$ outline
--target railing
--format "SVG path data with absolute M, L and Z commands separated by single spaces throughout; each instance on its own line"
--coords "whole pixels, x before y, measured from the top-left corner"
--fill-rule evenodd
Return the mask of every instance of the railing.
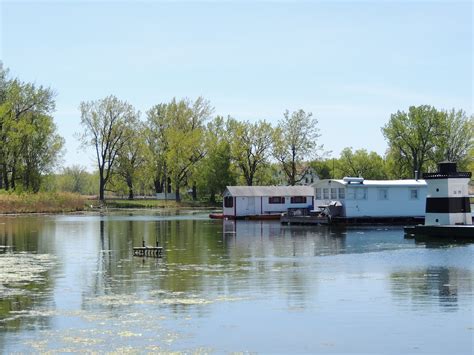
M 424 179 L 435 179 L 454 178 L 471 178 L 472 174 L 471 172 L 461 172 L 441 173 L 437 172 L 435 173 L 424 173 L 423 176 Z

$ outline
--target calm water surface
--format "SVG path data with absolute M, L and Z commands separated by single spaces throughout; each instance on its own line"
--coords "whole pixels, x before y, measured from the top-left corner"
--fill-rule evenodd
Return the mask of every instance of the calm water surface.
M 180 351 L 186 352 L 343 353 L 472 353 L 474 333 L 473 293 L 474 269 L 474 245 L 433 244 L 404 239 L 400 227 L 331 229 L 320 227 L 287 227 L 275 222 L 237 222 L 208 220 L 207 213 L 191 211 L 145 212 L 112 212 L 106 215 L 0 217 L 0 245 L 13 245 L 13 252 L 0 253 L 0 352 L 118 352 L 137 351 L 141 352 Z M 142 238 L 150 245 L 158 240 L 165 249 L 163 259 L 132 257 L 132 247 L 141 245 Z

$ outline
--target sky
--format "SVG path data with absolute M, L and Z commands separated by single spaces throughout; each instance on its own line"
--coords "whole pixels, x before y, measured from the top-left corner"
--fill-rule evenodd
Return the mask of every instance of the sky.
M 217 114 L 252 121 L 264 119 L 276 124 L 285 111 L 306 110 L 317 118 L 321 136 L 318 142 L 336 158 L 344 147 L 363 148 L 383 155 L 388 146 L 380 130 L 395 112 L 408 110 L 409 106 L 427 104 L 440 109 L 462 109 L 471 115 L 473 111 L 473 3 L 469 1 L 128 1 L 0 1 L 0 59 L 15 78 L 50 87 L 57 93 L 55 119 L 59 132 L 66 140 L 64 166 L 79 164 L 93 171 L 95 158 L 92 149 L 81 150 L 76 134 L 81 131 L 79 105 L 81 101 L 96 100 L 112 94 L 132 104 L 141 111 L 143 120 L 150 106 L 176 98 L 202 96 L 210 100 Z

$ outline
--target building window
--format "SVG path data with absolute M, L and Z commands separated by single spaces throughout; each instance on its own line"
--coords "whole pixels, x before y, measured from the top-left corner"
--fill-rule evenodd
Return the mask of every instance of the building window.
M 356 198 L 356 192 L 355 188 L 348 188 L 347 191 L 347 199 L 350 200 L 355 200 Z
M 338 192 L 339 199 L 345 199 L 345 190 L 344 188 L 340 188 L 339 187 Z
M 331 188 L 331 198 L 332 200 L 336 200 L 337 198 L 337 188 Z
M 234 204 L 233 197 L 231 196 L 228 196 L 224 197 L 224 207 L 227 208 L 232 208 Z
M 410 192 L 410 199 L 415 200 L 419 199 L 418 198 L 418 189 L 411 189 Z
M 308 178 L 306 176 L 305 181 L 306 185 L 308 182 Z
M 388 189 L 378 189 L 378 199 L 381 200 L 388 200 Z
M 328 198 L 329 200 L 329 188 L 323 188 L 323 199 L 327 200 Z
M 316 200 L 320 200 L 322 199 L 322 195 L 321 191 L 322 192 L 321 188 L 316 188 Z
M 294 204 L 306 204 L 306 196 L 295 196 L 291 197 L 291 203 Z
M 367 188 L 357 188 L 356 191 L 356 200 L 366 200 L 367 198 Z
M 285 202 L 285 197 L 269 197 L 269 201 L 268 199 L 269 204 L 284 204 Z

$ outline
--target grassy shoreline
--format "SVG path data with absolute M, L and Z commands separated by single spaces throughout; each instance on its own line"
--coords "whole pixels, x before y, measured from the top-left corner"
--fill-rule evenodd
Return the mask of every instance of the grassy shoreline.
M 83 211 L 86 205 L 85 203 L 86 199 L 81 195 L 69 193 L 46 193 L 39 193 L 35 194 L 29 193 L 22 193 L 18 194 L 14 193 L 0 193 L 0 214 L 12 214 L 35 213 L 59 213 Z
M 196 201 L 180 201 L 182 202 L 146 199 L 129 200 L 125 199 L 107 199 L 103 205 L 93 197 L 70 193 L 57 193 L 45 192 L 36 194 L 30 193 L 12 193 L 2 192 L 0 195 L 0 215 L 4 215 L 54 213 L 65 213 L 89 211 L 99 210 L 104 207 L 112 209 L 177 209 L 182 208 L 207 209 L 220 208 L 222 204 L 212 204 L 208 202 Z
M 111 199 L 106 201 L 105 203 L 108 208 L 122 208 L 126 209 L 128 208 L 141 209 L 139 208 L 148 209 L 173 208 L 208 208 L 218 208 L 222 206 L 221 204 L 212 204 L 208 202 L 196 201 L 182 201 L 178 202 L 170 200 L 137 199 L 136 200 L 120 199 Z

